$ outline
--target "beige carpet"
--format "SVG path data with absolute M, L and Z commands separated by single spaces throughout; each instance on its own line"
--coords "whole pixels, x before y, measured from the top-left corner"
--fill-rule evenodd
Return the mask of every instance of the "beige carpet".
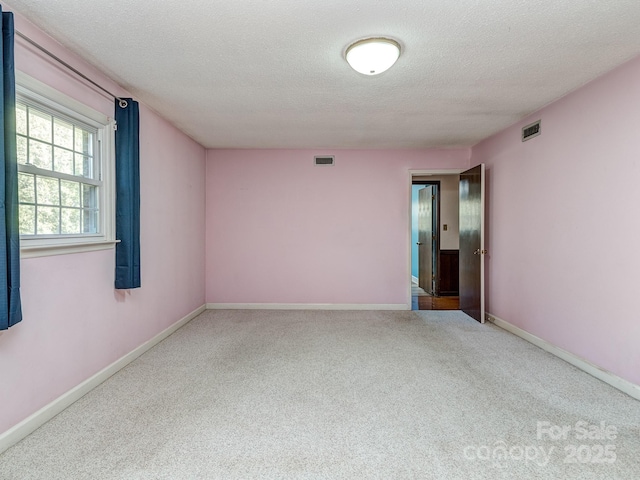
M 0 478 L 13 480 L 100 479 L 439 479 L 640 479 L 640 403 L 539 349 L 491 325 L 480 325 L 459 312 L 364 312 L 208 311 L 201 315 L 0 457 Z

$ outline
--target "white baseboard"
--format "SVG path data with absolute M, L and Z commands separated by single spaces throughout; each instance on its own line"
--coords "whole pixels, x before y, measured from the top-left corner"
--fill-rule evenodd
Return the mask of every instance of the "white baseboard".
M 419 283 L 419 278 L 414 276 L 412 276 L 412 283 L 418 285 Z
M 281 304 L 275 303 L 208 303 L 206 306 L 207 309 L 224 309 L 235 310 L 239 309 L 256 310 L 385 310 L 390 311 L 407 310 L 411 310 L 411 305 L 403 304 L 316 304 L 294 303 L 285 303 Z
M 59 397 L 24 420 L 0 435 L 0 454 L 14 445 L 102 383 L 137 358 L 200 314 L 205 311 L 205 304 L 187 315 L 143 344 Z
M 590 362 L 544 340 L 492 314 L 486 314 L 486 320 L 535 345 L 567 362 L 638 400 L 640 400 L 640 385 L 637 385 L 595 365 Z

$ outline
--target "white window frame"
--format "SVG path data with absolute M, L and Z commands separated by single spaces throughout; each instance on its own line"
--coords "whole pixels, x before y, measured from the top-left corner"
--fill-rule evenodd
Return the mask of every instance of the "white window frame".
M 21 236 L 20 241 L 22 258 L 56 255 L 108 249 L 113 248 L 116 242 L 115 237 L 115 121 L 101 113 L 37 80 L 21 72 L 16 72 L 16 93 L 17 101 L 23 100 L 41 106 L 45 110 L 56 112 L 96 129 L 96 152 L 99 156 L 98 175 L 102 183 L 99 189 L 99 232 L 90 234 L 64 235 Z

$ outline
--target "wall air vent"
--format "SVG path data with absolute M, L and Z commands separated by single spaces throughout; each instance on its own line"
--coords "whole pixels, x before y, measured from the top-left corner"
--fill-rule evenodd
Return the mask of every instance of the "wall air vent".
M 541 134 L 541 119 L 535 122 L 526 126 L 522 130 L 522 140 L 523 142 Z
M 314 164 L 317 166 L 331 166 L 335 165 L 334 156 L 315 156 L 314 159 Z

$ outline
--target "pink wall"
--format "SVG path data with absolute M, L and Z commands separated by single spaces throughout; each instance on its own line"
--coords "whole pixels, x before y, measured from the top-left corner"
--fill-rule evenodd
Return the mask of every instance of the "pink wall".
M 473 148 L 472 165 L 484 162 L 488 170 L 488 308 L 489 312 L 636 384 L 640 384 L 640 327 L 638 301 L 640 262 L 640 217 L 637 212 L 640 201 L 640 143 L 637 136 L 640 123 L 640 59 L 635 59 Z M 521 127 L 538 119 L 542 119 L 542 135 L 523 143 L 519 139 Z
M 143 288 L 124 294 L 113 291 L 113 250 L 22 260 L 23 323 L 0 335 L 0 433 L 12 426 L 205 303 L 268 303 L 406 304 L 408 296 L 409 169 L 461 169 L 469 166 L 469 149 L 409 151 L 211 150 L 205 155 L 204 149 L 142 105 L 141 111 L 142 241 Z M 640 270 L 640 221 L 634 212 L 640 200 L 636 179 L 640 173 L 640 144 L 635 140 L 640 118 L 640 59 L 636 59 L 473 148 L 472 164 L 488 164 L 488 311 L 635 383 L 640 385 L 640 327 L 636 307 L 637 274 Z M 18 41 L 16 56 L 17 68 L 104 113 L 112 115 L 112 101 L 78 81 Z M 120 88 L 17 16 L 17 27 L 112 90 L 124 94 Z M 543 135 L 525 143 L 519 142 L 520 126 L 542 117 Z M 336 154 L 336 167 L 313 167 L 313 154 Z
M 114 291 L 114 250 L 21 260 L 22 276 L 23 322 L 0 335 L 0 434 L 146 341 L 204 303 L 204 256 L 205 150 L 141 104 L 141 234 L 142 288 L 125 293 Z M 16 40 L 16 68 L 112 117 L 112 101 L 88 87 Z M 126 94 L 119 87 L 88 65 L 80 61 L 22 19 L 16 15 L 16 27 L 83 71 L 115 93 Z
M 449 150 L 397 151 L 229 150 L 208 150 L 207 155 L 207 303 L 322 303 L 345 304 L 407 304 L 410 273 L 408 264 L 410 196 L 409 169 L 463 169 L 469 166 L 470 149 Z M 315 167 L 312 156 L 319 154 L 335 154 L 336 166 Z

